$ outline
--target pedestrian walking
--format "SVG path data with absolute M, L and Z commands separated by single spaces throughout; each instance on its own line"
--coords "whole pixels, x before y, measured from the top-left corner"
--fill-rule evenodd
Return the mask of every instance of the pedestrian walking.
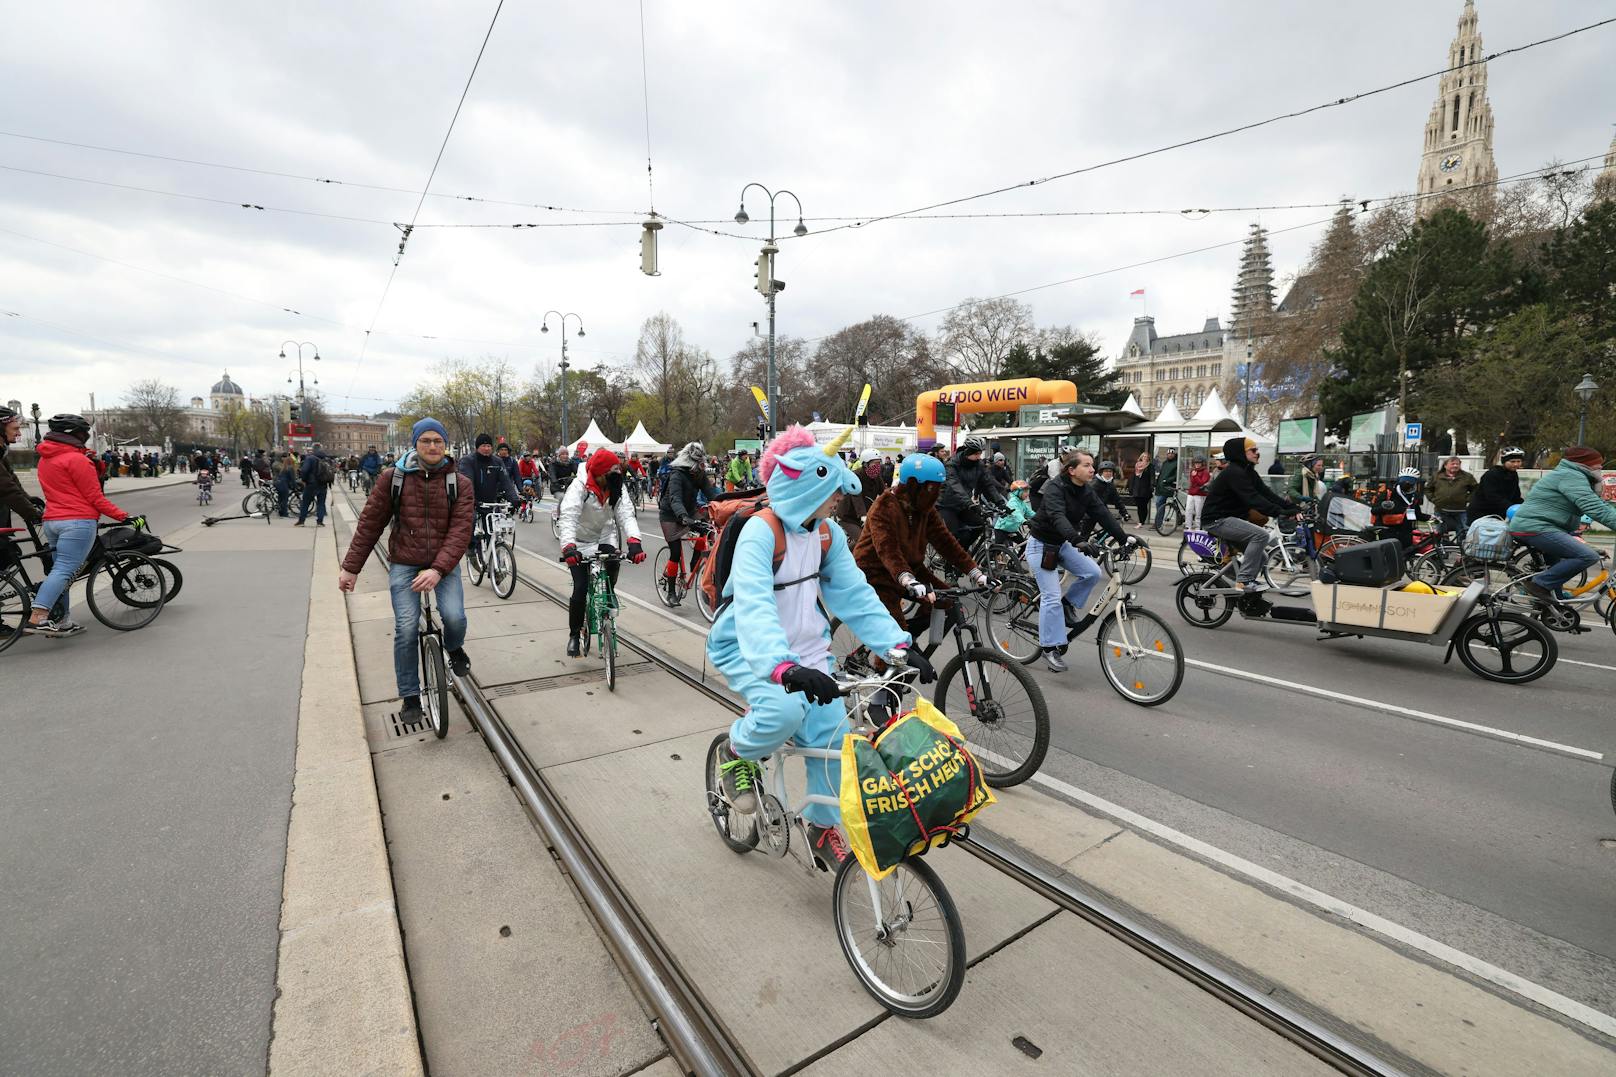
M 1164 518 L 1166 504 L 1168 500 L 1176 497 L 1178 481 L 1177 448 L 1168 448 L 1154 484 L 1155 504 L 1155 527 L 1160 528 Z
M 1445 460 L 1440 470 L 1427 485 L 1426 494 L 1436 510 L 1445 531 L 1462 536 L 1468 528 L 1467 509 L 1471 498 L 1479 486 L 1477 479 L 1463 468 L 1461 460 L 1455 455 Z
M 1198 456 L 1193 459 L 1189 474 L 1186 501 L 1186 530 L 1201 530 L 1203 509 L 1205 504 L 1207 488 L 1213 477 L 1205 458 Z
M 316 527 L 324 527 L 327 493 L 335 477 L 333 465 L 319 443 L 314 443 L 299 467 L 298 474 L 303 484 L 303 489 L 298 518 L 293 526 L 304 526 L 309 512 L 311 501 L 316 505 Z
M 297 465 L 291 453 L 283 453 L 278 456 L 273 471 L 278 517 L 289 518 L 289 504 L 297 474 Z

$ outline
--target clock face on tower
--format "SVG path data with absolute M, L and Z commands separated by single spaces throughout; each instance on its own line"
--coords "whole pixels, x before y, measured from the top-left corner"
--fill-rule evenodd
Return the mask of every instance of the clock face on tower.
M 1445 173 L 1450 173 L 1458 169 L 1462 162 L 1462 156 L 1456 152 L 1445 157 L 1440 163 L 1440 170 Z

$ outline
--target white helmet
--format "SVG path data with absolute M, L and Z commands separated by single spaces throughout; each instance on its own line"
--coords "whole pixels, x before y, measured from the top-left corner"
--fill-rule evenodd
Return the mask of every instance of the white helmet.
M 1419 482 L 1422 477 L 1420 470 L 1414 467 L 1405 467 L 1399 471 L 1397 478 L 1400 483 L 1404 482 L 1415 483 Z

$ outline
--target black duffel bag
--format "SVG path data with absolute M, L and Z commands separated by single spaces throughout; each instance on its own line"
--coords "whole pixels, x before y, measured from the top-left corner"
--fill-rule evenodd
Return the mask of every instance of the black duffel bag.
M 104 549 L 110 552 L 130 552 L 153 556 L 162 549 L 163 545 L 161 538 L 149 532 L 137 530 L 131 527 L 114 527 L 100 532 L 99 539 Z

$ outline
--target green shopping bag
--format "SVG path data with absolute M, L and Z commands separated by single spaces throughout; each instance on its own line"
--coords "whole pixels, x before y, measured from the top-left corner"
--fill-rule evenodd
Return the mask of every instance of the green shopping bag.
M 855 855 L 866 872 L 880 880 L 905 857 L 921 853 L 957 833 L 960 827 L 995 800 L 957 727 L 927 700 L 919 699 L 915 708 L 889 725 L 872 743 L 867 737 L 849 733 L 843 740 L 840 800 L 843 823 Z

